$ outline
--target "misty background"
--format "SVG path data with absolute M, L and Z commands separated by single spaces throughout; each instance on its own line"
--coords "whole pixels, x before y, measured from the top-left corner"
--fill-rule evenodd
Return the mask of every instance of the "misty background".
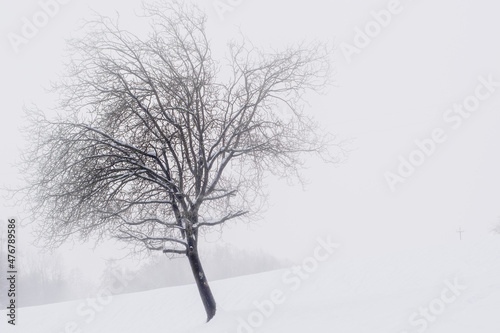
M 268 205 L 258 220 L 239 225 L 230 224 L 223 232 L 207 236 L 201 247 L 201 254 L 210 280 L 280 268 L 299 262 L 309 254 L 317 236 L 327 234 L 341 244 L 339 257 L 367 257 L 444 243 L 459 242 L 458 228 L 464 228 L 463 242 L 478 242 L 498 227 L 500 190 L 499 159 L 500 89 L 489 98 L 456 130 L 447 130 L 448 138 L 413 174 L 391 192 L 384 175 L 397 170 L 400 156 L 406 157 L 416 149 L 415 141 L 429 138 L 434 128 L 448 126 L 442 121 L 445 111 L 474 92 L 479 76 L 500 78 L 499 4 L 487 0 L 402 1 L 400 13 L 393 16 L 389 24 L 348 62 L 340 47 L 344 43 L 353 44 L 357 28 L 363 29 L 373 18 L 372 12 L 386 9 L 390 1 L 283 1 L 233 1 L 230 9 L 221 14 L 219 1 L 194 1 L 209 14 L 208 31 L 216 55 L 223 56 L 226 42 L 243 34 L 257 46 L 277 48 L 304 40 L 320 39 L 336 46 L 333 62 L 336 71 L 335 84 L 324 96 L 309 95 L 308 113 L 315 117 L 325 129 L 341 138 L 351 139 L 351 152 L 345 163 L 338 165 L 325 164 L 319 159 L 311 159 L 303 173 L 308 182 L 303 186 L 272 178 L 268 179 Z M 19 185 L 16 162 L 25 143 L 20 128 L 23 124 L 22 107 L 34 103 L 42 108 L 51 106 L 54 97 L 44 90 L 63 71 L 65 39 L 73 35 L 83 19 L 91 17 L 92 9 L 104 15 L 115 16 L 117 11 L 125 29 L 138 29 L 136 14 L 140 12 L 140 1 L 68 0 L 38 33 L 16 52 L 7 38 L 10 33 L 20 33 L 24 21 L 42 10 L 38 1 L 1 4 L 1 90 L 3 98 L 0 127 L 0 186 Z M 130 292 L 192 282 L 187 261 L 182 259 L 170 261 L 165 257 L 146 259 L 127 258 L 114 241 L 108 241 L 94 249 L 92 244 L 67 244 L 54 253 L 44 253 L 32 245 L 31 226 L 18 227 L 17 247 L 20 276 L 20 306 L 26 306 L 88 296 L 105 286 L 112 270 L 137 272 L 137 278 L 123 292 Z M 0 209 L 1 235 L 5 237 L 7 218 L 16 217 L 22 224 L 23 206 L 2 201 Z M 5 271 L 5 246 L 2 240 L 1 269 Z

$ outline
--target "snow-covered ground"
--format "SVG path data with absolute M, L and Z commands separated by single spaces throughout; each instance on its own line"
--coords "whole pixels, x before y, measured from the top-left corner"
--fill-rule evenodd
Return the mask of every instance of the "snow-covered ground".
M 371 333 L 437 332 L 450 333 L 499 333 L 500 327 L 500 236 L 491 236 L 478 243 L 459 241 L 436 248 L 423 244 L 420 250 L 411 252 L 399 252 L 388 255 L 353 260 L 342 257 L 342 247 L 339 253 L 329 252 L 319 245 L 294 268 L 216 281 L 211 283 L 218 305 L 217 316 L 207 325 L 202 305 L 194 285 L 175 287 L 110 297 L 105 290 L 99 298 L 17 309 L 17 326 L 5 324 L 8 318 L 5 310 L 0 312 L 1 332 L 44 333 L 76 333 L 200 332 L 209 333 L 238 332 L 277 332 L 300 333 L 308 332 Z M 117 278 L 116 288 L 127 279 Z

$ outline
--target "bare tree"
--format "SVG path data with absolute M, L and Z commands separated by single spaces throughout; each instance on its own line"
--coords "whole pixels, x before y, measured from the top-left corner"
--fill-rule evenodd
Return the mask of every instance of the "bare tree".
M 327 153 L 327 141 L 318 133 L 316 123 L 304 114 L 302 104 L 304 92 L 321 90 L 329 80 L 329 53 L 321 43 L 303 44 L 278 51 L 262 52 L 245 40 L 228 44 L 227 58 L 220 62 L 213 60 L 205 29 L 206 16 L 196 8 L 162 2 L 145 6 L 145 18 L 151 22 L 149 34 L 142 37 L 121 29 L 117 20 L 101 17 L 86 24 L 84 37 L 70 40 L 71 53 L 67 75 L 53 86 L 61 97 L 56 116 L 50 117 L 36 108 L 29 109 L 31 148 L 25 155 L 28 201 L 39 222 L 39 234 L 48 246 L 57 246 L 75 234 L 84 241 L 114 237 L 133 245 L 133 250 L 161 251 L 165 254 L 187 256 L 209 320 L 216 314 L 216 304 L 198 256 L 198 242 L 200 235 L 230 221 L 246 218 L 258 208 L 254 201 L 260 194 L 262 176 L 267 172 L 286 177 L 295 177 L 304 161 L 302 153 Z

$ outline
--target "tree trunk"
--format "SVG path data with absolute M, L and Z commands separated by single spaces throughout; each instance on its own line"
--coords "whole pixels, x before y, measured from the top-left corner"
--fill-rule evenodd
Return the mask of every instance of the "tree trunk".
M 216 310 L 216 303 L 211 291 L 200 261 L 196 242 L 188 242 L 189 246 L 188 257 L 190 264 L 202 301 L 204 305 L 207 316 L 207 322 L 211 320 L 215 316 Z

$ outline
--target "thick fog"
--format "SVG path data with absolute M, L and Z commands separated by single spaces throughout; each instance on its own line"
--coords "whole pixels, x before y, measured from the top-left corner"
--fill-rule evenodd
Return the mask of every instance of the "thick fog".
M 244 36 L 263 49 L 277 49 L 303 41 L 320 40 L 333 46 L 334 85 L 322 95 L 307 95 L 306 112 L 320 122 L 324 130 L 346 142 L 349 154 L 342 157 L 342 163 L 328 164 L 318 158 L 309 158 L 303 171 L 305 183 L 287 181 L 270 176 L 266 180 L 268 196 L 264 211 L 249 223 L 229 224 L 223 231 L 206 236 L 201 245 L 211 280 L 281 268 L 303 258 L 321 235 L 329 235 L 342 246 L 339 251 L 344 258 L 365 257 L 451 242 L 471 242 L 480 240 L 498 229 L 500 190 L 499 125 L 500 121 L 500 57 L 498 4 L 487 0 L 431 1 L 263 1 L 196 0 L 197 4 L 208 12 L 208 33 L 216 56 L 223 57 L 229 40 Z M 0 125 L 0 184 L 5 187 L 15 187 L 21 184 L 18 172 L 19 159 L 29 133 L 22 133 L 23 106 L 36 105 L 43 109 L 50 107 L 55 98 L 45 90 L 64 72 L 65 39 L 77 34 L 78 27 L 96 11 L 104 15 L 119 16 L 124 28 L 144 33 L 146 26 L 137 23 L 141 1 L 53 0 L 27 0 L 1 4 L 1 63 L 3 104 Z M 91 243 L 69 243 L 52 253 L 43 253 L 32 245 L 34 238 L 30 225 L 19 227 L 17 240 L 19 269 L 26 278 L 20 287 L 28 305 L 86 296 L 103 282 L 111 264 L 124 271 L 153 270 L 148 259 L 129 258 L 114 241 L 107 241 L 94 249 Z M 149 273 L 152 281 L 135 284 L 123 293 L 191 282 L 187 263 L 178 258 L 168 265 L 165 256 L 151 261 L 160 260 L 156 274 L 174 272 L 161 283 L 158 275 Z M 3 200 L 0 209 L 2 234 L 5 240 L 7 219 L 13 217 L 21 219 L 24 214 L 22 203 Z M 39 290 L 54 290 L 44 297 Z M 2 240 L 2 266 L 5 251 Z

